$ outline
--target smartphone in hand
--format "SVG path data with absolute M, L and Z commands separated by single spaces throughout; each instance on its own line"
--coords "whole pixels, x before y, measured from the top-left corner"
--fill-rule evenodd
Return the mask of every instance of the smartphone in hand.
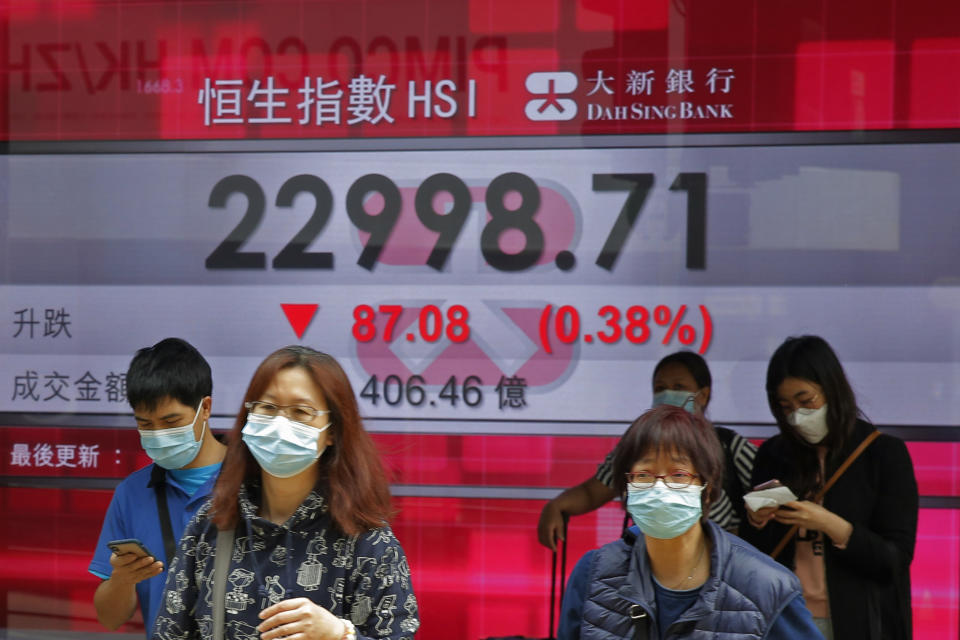
M 772 479 L 753 487 L 753 491 L 760 491 L 764 490 L 778 487 L 783 486 L 781 482 L 777 479 Z
M 129 539 L 114 540 L 107 543 L 107 546 L 118 556 L 123 554 L 132 553 L 140 557 L 150 556 L 157 560 L 157 556 L 150 551 L 139 539 L 131 538 Z
M 749 509 L 755 512 L 762 508 L 771 507 L 777 507 L 797 499 L 796 495 L 786 486 L 776 479 L 773 479 L 756 486 L 751 492 L 744 495 L 744 499 Z

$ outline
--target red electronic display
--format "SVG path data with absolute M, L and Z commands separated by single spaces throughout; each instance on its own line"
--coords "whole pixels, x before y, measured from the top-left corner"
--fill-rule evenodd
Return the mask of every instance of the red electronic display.
M 914 638 L 956 638 L 960 630 L 960 403 L 958 392 L 960 276 L 956 214 L 960 116 L 960 3 L 938 0 L 817 2 L 648 0 L 415 0 L 409 1 L 11 0 L 0 5 L 0 138 L 5 154 L 0 187 L 0 636 L 44 638 L 56 633 L 102 633 L 91 602 L 97 579 L 86 571 L 114 485 L 147 462 L 127 408 L 123 372 L 135 349 L 178 334 L 196 343 L 214 367 L 214 427 L 228 429 L 254 366 L 272 349 L 295 341 L 328 350 L 345 364 L 366 421 L 392 473 L 397 535 L 407 552 L 422 619 L 420 640 L 548 633 L 550 554 L 536 542 L 536 522 L 544 501 L 591 475 L 626 426 L 646 405 L 652 363 L 683 347 L 708 358 L 716 382 L 709 416 L 759 442 L 776 432 L 762 391 L 766 357 L 787 334 L 821 333 L 836 346 L 872 420 L 907 441 L 920 488 L 920 525 L 912 573 Z M 624 514 L 615 502 L 570 522 L 569 568 L 584 552 L 619 536 Z M 141 637 L 140 614 L 122 630 Z M 186 319 L 182 301 L 199 302 Z
M 952 3 L 927 0 L 919 2 L 767 3 L 750 0 L 696 6 L 665 0 L 646 2 L 527 2 L 519 13 L 514 2 L 391 2 L 95 2 L 65 5 L 51 2 L 10 2 L 2 12 L 7 41 L 3 66 L 7 89 L 0 135 L 11 140 L 150 140 L 589 135 L 641 133 L 752 132 L 953 128 L 960 114 L 960 59 L 954 27 L 960 20 L 960 10 Z

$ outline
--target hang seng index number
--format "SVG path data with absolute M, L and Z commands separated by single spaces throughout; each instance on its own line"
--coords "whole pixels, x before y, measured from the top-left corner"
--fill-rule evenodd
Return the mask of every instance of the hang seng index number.
M 545 244 L 544 230 L 535 218 L 541 207 L 541 190 L 533 179 L 523 173 L 507 172 L 492 179 L 484 190 L 484 201 L 488 217 L 480 236 L 480 249 L 485 260 L 492 268 L 504 272 L 523 271 L 537 264 L 543 256 Z M 272 269 L 334 270 L 335 256 L 331 251 L 306 251 L 309 246 L 321 237 L 333 212 L 335 197 L 326 181 L 313 174 L 299 174 L 288 179 L 280 187 L 273 202 L 277 214 L 286 215 L 302 193 L 313 198 L 314 208 L 308 220 L 271 260 Z M 442 272 L 473 208 L 474 197 L 465 182 L 451 173 L 437 173 L 426 178 L 416 189 L 413 207 L 422 226 L 437 235 L 424 264 Z M 352 182 L 344 198 L 346 213 L 354 227 L 368 237 L 355 263 L 372 272 L 397 226 L 403 203 L 400 187 L 386 175 L 370 173 Z M 267 269 L 267 253 L 241 250 L 258 229 L 267 212 L 267 196 L 259 182 L 246 174 L 233 174 L 218 181 L 211 191 L 207 205 L 212 209 L 225 209 L 232 195 L 241 195 L 246 201 L 246 209 L 240 221 L 205 260 L 207 269 Z M 626 192 L 626 197 L 594 264 L 611 272 L 655 182 L 653 173 L 593 174 L 593 192 Z M 687 193 L 687 269 L 704 269 L 706 260 L 705 234 L 706 220 L 706 173 L 679 173 L 668 189 Z M 522 235 L 522 246 L 512 253 L 501 249 L 501 237 L 509 230 Z M 372 213 L 367 210 L 373 195 L 379 195 L 380 209 Z M 444 193 L 449 204 L 439 211 L 434 199 Z M 558 267 L 573 254 L 562 250 L 557 257 Z M 428 243 L 429 233 L 417 236 Z M 508 195 L 516 193 L 507 206 Z

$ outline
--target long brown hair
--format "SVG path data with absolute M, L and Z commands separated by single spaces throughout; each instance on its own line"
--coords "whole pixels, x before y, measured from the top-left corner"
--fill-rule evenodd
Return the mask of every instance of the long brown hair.
M 322 393 L 328 409 L 334 443 L 325 449 L 318 462 L 320 472 L 316 487 L 328 500 L 330 512 L 335 524 L 346 534 L 353 535 L 385 525 L 391 514 L 389 486 L 379 454 L 373 441 L 363 427 L 353 389 L 343 369 L 332 356 L 306 347 L 294 345 L 282 348 L 269 355 L 259 366 L 253 376 L 244 397 L 244 402 L 258 400 L 280 370 L 297 366 L 305 370 Z M 241 484 L 259 481 L 261 468 L 242 440 L 241 432 L 246 423 L 247 412 L 242 405 L 229 436 L 228 450 L 213 492 L 212 520 L 220 530 L 235 527 L 238 519 L 238 494 Z

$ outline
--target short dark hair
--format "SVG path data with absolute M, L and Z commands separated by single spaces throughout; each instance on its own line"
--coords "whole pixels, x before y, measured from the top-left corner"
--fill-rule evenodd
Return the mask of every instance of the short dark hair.
M 171 398 L 187 406 L 196 408 L 203 398 L 212 394 L 212 378 L 210 366 L 197 349 L 187 342 L 178 338 L 166 338 L 152 346 L 139 349 L 130 363 L 126 376 L 126 393 L 129 404 L 135 410 L 153 411 L 160 402 L 167 398 Z
M 653 373 L 653 378 L 665 366 L 671 364 L 679 364 L 685 367 L 694 379 L 699 388 L 711 387 L 712 383 L 712 378 L 707 363 L 700 355 L 690 351 L 678 351 L 662 358 L 655 367 Z
M 703 515 L 707 514 L 710 506 L 721 494 L 724 468 L 724 454 L 715 430 L 711 423 L 701 416 L 689 412 L 682 408 L 669 405 L 660 405 L 645 412 L 633 422 L 619 442 L 615 450 L 613 464 L 613 474 L 614 490 L 622 497 L 626 494 L 626 475 L 636 462 L 651 452 L 674 451 L 688 457 L 706 489 L 702 493 Z

